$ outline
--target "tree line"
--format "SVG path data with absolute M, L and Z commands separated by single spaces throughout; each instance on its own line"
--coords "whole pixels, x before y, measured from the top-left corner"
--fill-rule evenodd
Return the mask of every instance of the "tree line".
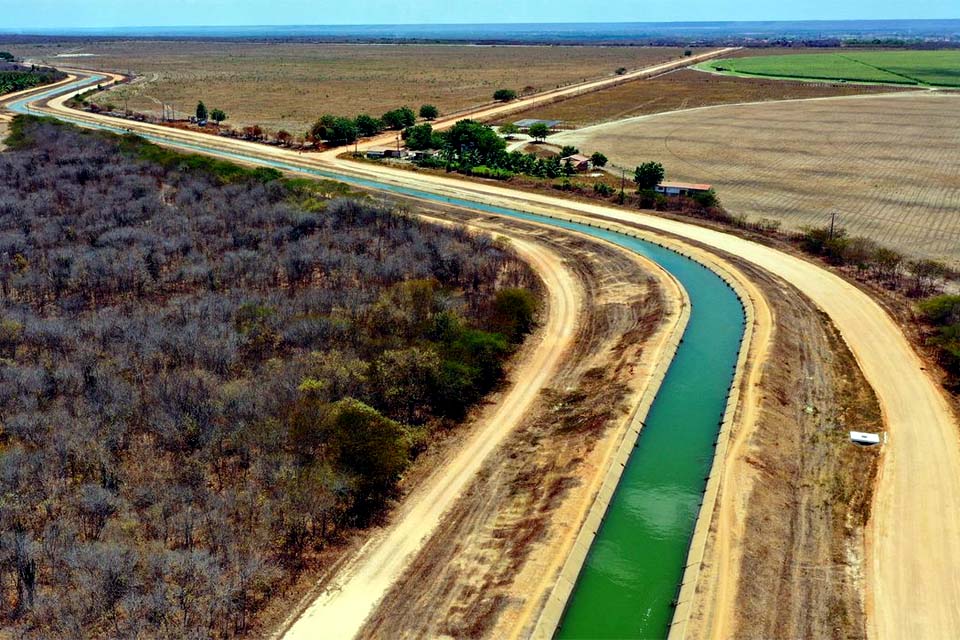
M 252 633 L 258 612 L 326 546 L 383 515 L 404 470 L 438 430 L 456 426 L 470 407 L 501 381 L 504 361 L 534 326 L 537 279 L 509 248 L 485 236 L 425 223 L 397 206 L 370 199 L 339 183 L 281 179 L 276 172 L 243 168 L 207 158 L 176 154 L 129 135 L 121 138 L 21 116 L 13 122 L 12 150 L 0 155 L 0 491 L 0 611 L 4 626 L 25 637 L 232 637 Z
M 12 63 L 12 55 L 9 60 L 0 55 L 0 95 L 24 90 L 43 85 L 61 81 L 67 77 L 65 73 L 52 68 L 33 65 L 29 66 Z

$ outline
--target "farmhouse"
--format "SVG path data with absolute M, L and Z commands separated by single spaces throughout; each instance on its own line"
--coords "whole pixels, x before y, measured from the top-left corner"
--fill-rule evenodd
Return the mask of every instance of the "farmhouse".
M 672 196 L 684 196 L 707 192 L 712 189 L 712 185 L 708 184 L 689 183 L 679 182 L 672 182 L 664 181 L 655 187 L 656 192 Z
M 576 172 L 586 172 L 590 170 L 590 158 L 587 157 L 581 154 L 575 154 L 562 158 L 561 162 L 564 166 L 569 162 Z

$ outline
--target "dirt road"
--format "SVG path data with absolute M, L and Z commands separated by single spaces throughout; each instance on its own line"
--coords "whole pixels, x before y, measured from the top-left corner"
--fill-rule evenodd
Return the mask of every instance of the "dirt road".
M 885 450 L 868 531 L 868 618 L 871 637 L 960 638 L 960 496 L 960 446 L 956 419 L 935 381 L 923 369 L 921 361 L 895 323 L 874 300 L 853 285 L 811 263 L 764 246 L 722 232 L 656 216 L 487 185 L 369 165 L 359 165 L 327 156 L 306 160 L 295 153 L 232 141 L 230 147 L 251 155 L 284 159 L 287 163 L 329 167 L 344 174 L 373 178 L 389 183 L 470 200 L 555 215 L 601 218 L 674 234 L 734 254 L 785 279 L 813 300 L 834 322 L 879 399 L 890 438 Z M 176 134 L 155 126 L 160 134 L 208 143 L 210 136 L 186 133 Z M 53 101 L 51 110 L 76 120 L 77 115 Z
M 551 215 L 567 212 L 635 224 L 675 234 L 732 253 L 785 279 L 813 300 L 834 322 L 878 397 L 889 434 L 867 535 L 867 612 L 871 637 L 960 637 L 960 521 L 960 443 L 956 419 L 936 382 L 923 370 L 923 365 L 897 325 L 876 302 L 852 284 L 807 261 L 738 237 L 687 223 L 585 203 L 577 203 L 538 194 L 521 193 L 492 185 L 472 184 L 440 177 L 419 175 L 383 167 L 357 168 L 342 160 L 337 165 L 340 170 L 361 173 L 398 184 Z

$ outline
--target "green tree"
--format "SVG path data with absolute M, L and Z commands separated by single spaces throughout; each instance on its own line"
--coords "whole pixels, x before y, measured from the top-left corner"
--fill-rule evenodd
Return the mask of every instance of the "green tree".
M 497 164 L 497 158 L 506 149 L 506 142 L 488 126 L 468 119 L 459 121 L 446 133 L 446 148 L 449 155 L 457 160 L 463 165 L 473 166 L 482 165 L 492 166 Z
M 608 163 L 608 159 L 603 153 L 599 152 L 594 152 L 590 158 L 591 162 L 594 167 L 600 168 L 604 167 Z
M 439 111 L 437 107 L 429 104 L 425 104 L 420 107 L 419 112 L 419 117 L 429 120 L 435 120 L 439 115 Z
M 565 145 L 561 148 L 560 155 L 562 157 L 568 157 L 572 155 L 579 154 L 580 152 L 578 148 L 574 146 L 570 145 Z
M 498 133 L 503 136 L 510 138 L 514 136 L 520 132 L 520 128 L 516 124 L 512 123 L 506 123 L 499 126 L 498 129 Z
M 515 90 L 502 88 L 495 91 L 492 98 L 496 101 L 507 102 L 516 99 L 517 93 Z
M 385 126 L 390 129 L 399 130 L 412 126 L 416 123 L 416 116 L 412 109 L 408 107 L 403 107 L 389 111 L 383 115 L 381 119 Z
M 523 337 L 530 333 L 534 326 L 534 320 L 538 305 L 537 299 L 531 291 L 521 288 L 508 288 L 498 291 L 494 299 L 492 325 L 495 330 L 503 335 L 514 344 L 522 341 Z
M 0 61 L 11 62 L 15 62 L 15 56 L 11 53 L 7 51 L 0 51 Z
M 210 111 L 210 118 L 219 125 L 229 117 L 223 110 L 217 108 Z
M 404 130 L 403 136 L 409 149 L 418 150 L 431 149 L 434 145 L 434 135 L 432 126 L 427 123 L 415 125 Z
M 196 107 L 196 119 L 199 121 L 206 121 L 208 118 L 208 112 L 206 107 L 201 100 Z
M 622 75 L 626 74 L 628 68 L 624 67 L 620 67 L 615 70 L 616 75 Z
M 352 119 L 343 117 L 336 117 L 328 129 L 328 140 L 331 144 L 340 145 L 352 143 L 357 140 L 358 135 L 358 131 L 355 123 Z
M 364 136 L 372 136 L 382 131 L 384 126 L 382 122 L 378 119 L 366 114 L 361 114 L 356 118 L 355 122 L 359 135 Z
M 409 463 L 410 441 L 407 433 L 401 424 L 382 415 L 375 409 L 354 398 L 347 398 L 335 403 L 326 421 L 329 427 L 331 453 L 335 456 L 338 466 L 353 473 L 357 480 L 357 500 L 361 515 L 368 515 L 381 507 L 385 499 L 392 493 L 401 474 Z
M 530 136 L 536 140 L 541 141 L 545 140 L 551 133 L 551 131 L 548 125 L 541 122 L 537 122 L 529 127 L 528 132 Z
M 647 190 L 652 189 L 661 183 L 665 176 L 665 172 L 662 164 L 658 162 L 646 162 L 636 167 L 633 181 L 637 184 L 638 190 Z

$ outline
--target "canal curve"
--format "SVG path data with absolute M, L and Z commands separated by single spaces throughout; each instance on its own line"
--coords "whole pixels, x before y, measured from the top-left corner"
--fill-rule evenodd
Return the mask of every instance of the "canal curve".
M 142 138 L 168 146 L 344 182 L 349 184 L 567 229 L 607 241 L 651 259 L 674 276 L 690 297 L 691 315 L 682 340 L 648 414 L 642 430 L 584 564 L 556 635 L 560 638 L 665 638 L 707 480 L 711 470 L 715 447 L 744 336 L 745 310 L 738 296 L 719 275 L 690 258 L 649 241 L 594 226 L 385 183 L 170 139 L 151 134 L 138 133 Z M 8 108 L 19 113 L 34 113 L 27 103 L 82 89 L 104 80 L 105 76 L 93 76 L 12 102 Z M 57 114 L 56 118 L 84 127 L 124 134 L 128 132 L 121 126 L 98 124 Z

